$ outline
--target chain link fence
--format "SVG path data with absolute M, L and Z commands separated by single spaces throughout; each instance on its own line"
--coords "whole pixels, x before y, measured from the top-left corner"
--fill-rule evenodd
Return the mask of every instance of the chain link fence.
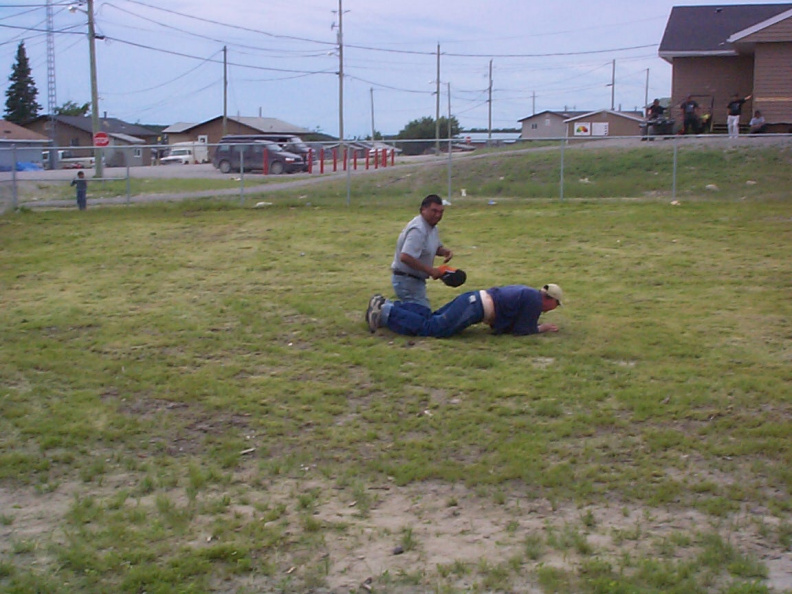
M 347 202 L 353 193 L 352 179 L 398 168 L 444 168 L 447 197 L 464 195 L 467 172 L 475 163 L 479 170 L 494 169 L 509 158 L 532 154 L 542 159 L 543 183 L 525 193 L 525 197 L 567 198 L 571 189 L 592 182 L 574 166 L 581 151 L 598 150 L 597 176 L 619 176 L 618 168 L 625 155 L 643 155 L 654 176 L 662 173 L 665 193 L 675 199 L 678 190 L 679 170 L 687 152 L 714 149 L 726 152 L 737 149 L 758 150 L 772 146 L 792 147 L 792 134 L 762 134 L 731 139 L 724 135 L 713 134 L 697 136 L 649 136 L 605 137 L 593 139 L 555 138 L 474 144 L 461 139 L 328 143 L 308 143 L 294 153 L 259 143 L 238 143 L 230 147 L 216 144 L 197 146 L 192 152 L 185 150 L 185 143 L 180 143 L 180 151 L 152 145 L 106 148 L 102 177 L 97 179 L 91 147 L 66 147 L 49 150 L 38 147 L 0 146 L 0 213 L 18 209 L 75 207 L 74 192 L 71 182 L 81 170 L 89 181 L 91 205 L 118 204 L 213 197 L 240 200 L 303 183 L 319 187 L 326 181 L 347 180 Z M 717 179 L 718 167 L 728 168 L 728 162 L 714 160 L 708 174 Z M 630 197 L 630 190 L 625 187 L 623 196 L 615 183 L 612 198 Z M 54 155 L 69 155 L 53 163 Z M 526 177 L 536 176 L 536 172 L 524 171 Z M 497 183 L 488 191 L 497 192 Z

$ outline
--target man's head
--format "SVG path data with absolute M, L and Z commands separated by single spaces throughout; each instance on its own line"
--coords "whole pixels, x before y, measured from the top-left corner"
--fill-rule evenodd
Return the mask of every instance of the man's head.
M 420 214 L 429 225 L 434 226 L 439 223 L 443 216 L 444 208 L 442 200 L 438 195 L 433 194 L 428 196 L 421 202 Z
M 79 171 L 77 175 L 79 179 L 80 178 L 84 178 L 84 173 L 83 171 Z
M 653 101 L 653 105 L 657 106 L 658 104 L 659 106 L 659 99 L 655 98 Z
M 542 311 L 545 312 L 550 311 L 561 305 L 561 302 L 563 298 L 563 292 L 559 285 L 553 283 L 544 285 L 541 290 L 542 298 Z

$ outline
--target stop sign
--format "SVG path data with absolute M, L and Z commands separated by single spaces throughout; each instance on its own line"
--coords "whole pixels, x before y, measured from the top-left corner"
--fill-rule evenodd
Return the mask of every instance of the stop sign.
M 95 133 L 93 138 L 95 146 L 100 147 L 104 147 L 109 145 L 109 137 L 107 133 L 102 131 Z

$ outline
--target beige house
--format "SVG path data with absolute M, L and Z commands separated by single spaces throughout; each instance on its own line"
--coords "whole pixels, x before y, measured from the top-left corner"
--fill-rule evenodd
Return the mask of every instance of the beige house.
M 570 139 L 583 140 L 588 140 L 606 137 L 629 136 L 637 136 L 641 134 L 640 124 L 645 120 L 640 112 L 622 112 L 603 109 L 582 114 L 564 120 L 566 136 Z
M 770 132 L 790 132 L 792 128 L 792 4 L 759 4 L 755 5 L 723 5 L 674 7 L 669 17 L 659 51 L 659 56 L 672 64 L 672 116 L 680 120 L 678 106 L 691 94 L 705 112 L 712 111 L 713 131 L 725 130 L 727 115 L 726 106 L 734 94 L 753 97 L 743 106 L 741 124 L 745 126 L 755 110 L 761 110 L 768 124 Z
M 178 142 L 202 142 L 212 145 L 218 144 L 223 135 L 257 134 L 266 133 L 277 133 L 298 135 L 305 139 L 306 135 L 310 135 L 311 131 L 275 118 L 228 116 L 224 125 L 222 115 L 200 123 L 177 123 L 167 127 L 163 132 L 167 137 L 168 144 L 172 145 Z
M 589 112 L 581 111 L 555 111 L 547 110 L 521 119 L 520 118 L 521 130 L 520 138 L 526 140 L 535 139 L 564 138 L 566 126 L 564 122 L 569 119 Z

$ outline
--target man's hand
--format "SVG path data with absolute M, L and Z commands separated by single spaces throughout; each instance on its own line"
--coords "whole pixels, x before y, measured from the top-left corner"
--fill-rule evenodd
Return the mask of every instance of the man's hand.
M 453 253 L 452 250 L 443 247 L 439 247 L 435 255 L 439 256 L 444 257 L 444 264 L 448 263 L 453 257 Z
M 546 323 L 538 325 L 538 331 L 539 333 L 550 332 L 557 332 L 560 330 L 559 329 L 555 324 Z

